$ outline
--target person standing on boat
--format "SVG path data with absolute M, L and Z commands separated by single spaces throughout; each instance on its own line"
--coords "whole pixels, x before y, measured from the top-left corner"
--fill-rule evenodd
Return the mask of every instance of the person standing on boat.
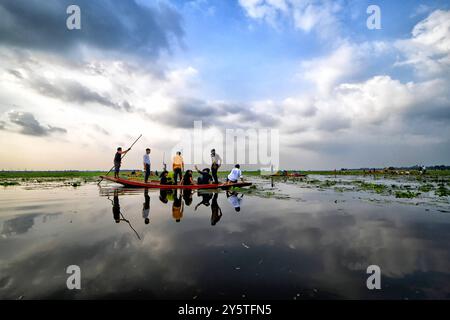
M 114 159 L 115 175 L 114 173 L 115 178 L 119 178 L 120 169 L 121 165 L 122 155 L 126 154 L 130 149 L 130 148 L 123 152 L 121 147 L 118 147 Z
M 211 169 L 212 176 L 215 184 L 218 184 L 219 182 L 217 174 L 218 170 L 222 163 L 222 160 L 219 154 L 216 153 L 215 149 L 212 149 L 211 152 L 211 158 L 212 162 Z
M 184 170 L 184 162 L 180 152 L 179 150 L 173 158 L 173 164 L 174 180 L 175 186 L 177 183 L 177 178 L 179 177 L 181 182 L 182 177 L 182 173 Z
M 151 165 L 150 158 L 149 154 L 151 153 L 151 149 L 147 147 L 146 152 L 143 157 L 143 162 L 145 175 L 145 179 L 144 180 L 146 184 L 150 175 L 150 171 Z

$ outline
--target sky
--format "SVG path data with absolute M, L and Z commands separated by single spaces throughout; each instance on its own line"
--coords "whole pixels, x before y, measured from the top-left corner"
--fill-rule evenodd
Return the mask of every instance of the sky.
M 141 168 L 142 150 L 150 146 L 154 168 L 160 167 L 164 157 L 166 162 L 196 121 L 202 121 L 206 146 L 227 129 L 270 129 L 279 131 L 280 167 L 288 169 L 321 169 L 450 164 L 450 0 L 431 1 L 225 0 L 160 1 L 140 0 L 119 1 L 109 0 L 0 0 L 0 169 L 15 170 L 109 169 L 117 146 L 128 147 L 141 133 L 142 137 L 124 161 L 127 168 Z M 81 10 L 81 30 L 67 30 L 67 6 L 77 4 Z M 381 29 L 368 29 L 368 5 L 377 5 L 380 9 Z M 224 145 L 217 148 L 223 154 Z

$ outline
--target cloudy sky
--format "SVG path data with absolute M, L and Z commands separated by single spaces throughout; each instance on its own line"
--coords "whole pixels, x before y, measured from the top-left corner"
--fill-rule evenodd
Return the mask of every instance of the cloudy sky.
M 228 0 L 161 1 L 139 0 L 120 1 L 108 0 L 0 0 L 0 169 L 109 169 L 115 149 L 119 145 L 126 147 L 142 132 L 143 137 L 127 158 L 125 167 L 140 167 L 141 149 L 151 146 L 155 165 L 161 164 L 163 152 L 167 153 L 186 136 L 185 130 L 193 127 L 193 121 L 202 120 L 206 139 L 232 128 L 252 129 L 261 128 L 279 129 L 280 135 L 280 162 L 284 168 L 320 169 L 425 164 L 450 164 L 450 1 L 418 1 Z M 375 3 L 381 8 L 381 30 L 370 30 L 366 27 L 367 7 Z M 72 3 L 81 7 L 81 30 L 68 30 L 66 9 Z

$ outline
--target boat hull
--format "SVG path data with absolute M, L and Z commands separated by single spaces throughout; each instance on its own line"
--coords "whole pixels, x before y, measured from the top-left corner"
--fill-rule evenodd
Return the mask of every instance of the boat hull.
M 128 179 L 115 178 L 107 176 L 100 176 L 102 179 L 121 184 L 126 187 L 132 188 L 165 189 L 195 189 L 193 190 L 202 189 L 227 189 L 231 187 L 244 187 L 253 185 L 249 182 L 242 182 L 227 184 L 212 184 L 198 185 L 200 184 L 192 185 L 162 185 L 159 183 L 152 181 L 147 183 L 139 181 L 127 180 Z

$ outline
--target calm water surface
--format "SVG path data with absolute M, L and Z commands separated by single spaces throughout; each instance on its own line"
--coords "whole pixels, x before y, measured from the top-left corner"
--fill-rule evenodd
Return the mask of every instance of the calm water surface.
M 96 184 L 86 184 L 78 188 L 54 186 L 7 187 L 0 189 L 0 299 L 42 299 L 47 298 L 80 299 L 104 298 L 187 299 L 249 299 L 264 298 L 287 299 L 413 299 L 450 299 L 450 214 L 443 209 L 447 204 L 417 203 L 413 200 L 401 202 L 358 192 L 339 193 L 332 190 L 319 190 L 282 182 L 276 183 L 273 189 L 269 183 L 258 180 L 259 186 L 268 190 L 258 194 L 228 194 L 224 192 L 162 193 L 158 190 L 129 190 L 106 184 L 100 189 Z M 373 264 L 380 266 L 382 274 L 382 290 L 368 290 L 366 286 L 366 267 Z M 81 290 L 68 290 L 66 286 L 66 267 L 77 264 L 81 269 Z

